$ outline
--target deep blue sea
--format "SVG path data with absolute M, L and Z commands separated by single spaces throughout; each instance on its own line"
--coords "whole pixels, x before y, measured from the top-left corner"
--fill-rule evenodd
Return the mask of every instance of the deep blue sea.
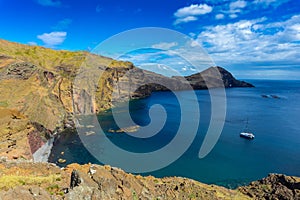
M 255 85 L 255 88 L 234 88 L 226 89 L 227 110 L 225 124 L 219 140 L 213 149 L 206 157 L 199 159 L 198 154 L 209 124 L 211 113 L 211 104 L 209 94 L 207 90 L 196 91 L 200 110 L 200 120 L 198 132 L 192 144 L 180 158 L 170 165 L 162 169 L 145 174 L 159 177 L 170 176 L 177 176 L 188 177 L 203 182 L 221 185 L 231 188 L 243 185 L 266 176 L 270 173 L 281 173 L 300 176 L 300 81 L 246 80 Z M 118 129 L 110 110 L 98 116 L 101 126 L 113 143 L 124 149 L 135 152 L 150 152 L 162 148 L 171 141 L 179 126 L 181 115 L 177 99 L 172 92 L 155 92 L 150 97 L 130 102 L 130 113 L 133 120 L 141 126 L 147 125 L 150 121 L 148 110 L 153 104 L 161 104 L 167 112 L 167 121 L 161 131 L 156 135 L 150 138 L 143 139 L 124 134 L 109 133 L 108 129 Z M 62 167 L 71 162 L 83 163 L 99 163 L 84 147 L 76 133 L 66 133 L 56 142 L 49 160 L 55 163 L 59 157 L 67 160 L 66 164 L 58 164 Z M 239 133 L 244 129 L 248 120 L 248 127 L 255 135 L 255 140 L 249 140 L 239 137 Z M 180 96 L 184 98 L 188 106 L 191 91 L 179 91 Z M 116 110 L 121 113 L 124 108 L 121 104 Z M 194 118 L 186 118 L 182 121 L 193 122 Z M 193 112 L 194 103 L 189 110 Z M 268 94 L 268 98 L 261 97 Z M 189 134 L 188 127 L 185 134 Z M 269 96 L 274 94 L 277 98 Z M 158 114 L 157 119 L 161 118 Z M 64 154 L 60 155 L 63 150 Z

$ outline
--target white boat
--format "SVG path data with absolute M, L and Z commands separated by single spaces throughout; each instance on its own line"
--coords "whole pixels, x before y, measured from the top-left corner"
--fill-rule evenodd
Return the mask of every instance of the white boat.
M 240 135 L 240 137 L 242 137 L 250 139 L 254 139 L 255 137 L 253 133 L 243 132 L 241 132 Z
M 240 137 L 243 137 L 249 139 L 254 139 L 255 138 L 254 134 L 249 131 L 248 126 L 248 118 L 247 120 L 246 126 L 244 130 L 244 131 L 240 133 Z

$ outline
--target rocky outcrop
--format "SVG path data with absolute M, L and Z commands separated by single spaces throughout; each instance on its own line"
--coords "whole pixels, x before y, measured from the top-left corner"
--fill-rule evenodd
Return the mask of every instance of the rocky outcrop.
M 36 70 L 36 66 L 30 63 L 26 62 L 21 62 L 19 63 L 15 63 L 8 66 L 6 74 L 7 76 L 7 78 L 14 78 L 23 79 L 25 80 L 29 78 L 35 71 Z
M 218 66 L 214 67 L 211 67 L 207 69 L 202 72 L 198 73 L 188 76 L 185 77 L 186 81 L 187 79 L 194 89 L 203 89 L 212 88 L 223 87 L 227 88 L 236 87 L 254 87 L 253 85 L 244 81 L 240 81 L 234 78 L 232 74 L 223 68 Z
M 216 67 L 219 72 L 220 72 L 224 85 L 226 88 L 235 87 L 253 87 L 255 86 L 250 83 L 246 83 L 248 82 L 238 80 L 234 78 L 232 74 L 225 69 L 221 67 L 218 66 Z
M 0 161 L 0 199 L 33 199 L 70 199 L 74 200 L 89 199 L 183 199 L 226 199 L 230 200 L 235 199 L 241 200 L 254 199 L 267 199 L 271 200 L 280 199 L 286 199 L 293 200 L 299 199 L 299 190 L 300 178 L 276 174 L 272 174 L 261 180 L 253 182 L 246 186 L 241 187 L 234 190 L 214 185 L 205 184 L 186 178 L 175 177 L 157 178 L 150 176 L 144 176 L 128 174 L 120 169 L 108 166 L 104 166 L 89 164 L 84 165 L 74 164 L 69 165 L 65 168 L 61 169 L 53 164 L 45 163 L 33 163 L 22 160 L 8 161 L 2 158 Z
M 152 92 L 159 91 L 166 91 L 171 90 L 173 91 L 199 89 L 204 89 L 222 87 L 228 88 L 233 87 L 254 87 L 252 84 L 237 80 L 233 76 L 233 75 L 226 70 L 220 67 L 212 67 L 202 72 L 190 76 L 182 77 L 171 77 L 171 78 L 145 70 L 137 68 L 130 64 L 124 67 L 112 68 L 108 67 L 101 75 L 98 85 L 91 87 L 87 87 L 76 92 L 75 97 L 75 104 L 77 108 L 77 113 L 85 114 L 89 114 L 109 108 L 116 102 L 125 101 L 132 99 L 143 98 L 149 96 Z M 96 90 L 95 102 L 92 102 L 92 95 Z M 98 81 L 92 79 L 86 81 L 96 82 Z
M 74 113 L 89 114 L 99 112 L 108 109 L 116 102 L 139 98 L 147 97 L 154 91 L 204 89 L 215 87 L 252 87 L 252 85 L 235 79 L 229 72 L 220 67 L 212 67 L 202 72 L 190 76 L 169 78 L 155 73 L 137 68 L 130 62 L 117 61 L 97 55 L 90 54 L 86 52 L 78 52 L 58 51 L 34 46 L 29 46 L 12 43 L 0 40 L 0 53 L 1 57 L 0 62 L 1 69 L 0 76 L 8 80 L 15 79 L 22 79 L 12 88 L 17 90 L 12 98 L 21 99 L 20 110 L 32 120 L 44 125 L 48 129 L 52 130 L 58 126 L 63 126 L 63 123 L 70 114 Z M 1 93 L 8 93 L 7 89 L 11 87 L 9 83 L 5 83 L 8 87 L 0 88 Z M 45 116 L 34 117 L 38 111 L 40 113 L 45 113 Z M 16 102 L 10 102 L 10 107 L 15 107 Z M 39 106 L 39 111 L 36 110 L 38 104 Z M 78 84 L 74 86 L 74 81 Z
M 239 191 L 254 199 L 261 200 L 277 200 L 277 199 L 281 200 L 285 200 L 300 199 L 300 178 L 298 177 L 288 176 L 280 174 L 269 174 L 268 177 L 264 178 L 261 180 L 252 182 L 247 186 L 242 187 L 238 188 Z
M 85 52 L 58 51 L 41 47 L 18 44 L 0 40 L 0 146 L 0 154 L 12 158 L 25 157 L 30 159 L 38 149 L 46 144 L 44 132 L 56 133 L 68 128 L 74 128 L 73 118 L 74 114 L 90 114 L 100 112 L 114 106 L 117 102 L 146 97 L 155 91 L 180 90 L 203 89 L 222 86 L 223 82 L 226 87 L 247 87 L 251 85 L 238 81 L 228 72 L 221 67 L 214 67 L 197 74 L 186 77 L 168 77 L 138 68 L 129 62 L 119 61 Z

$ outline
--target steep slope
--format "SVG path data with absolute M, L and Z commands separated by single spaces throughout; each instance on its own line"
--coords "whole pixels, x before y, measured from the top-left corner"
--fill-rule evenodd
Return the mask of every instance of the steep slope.
M 79 68 L 85 60 L 88 53 L 82 52 L 57 51 L 41 47 L 23 45 L 2 40 L 0 40 L 0 108 L 1 112 L 0 121 L 0 155 L 4 155 L 11 158 L 23 156 L 29 159 L 36 148 L 28 147 L 29 142 L 26 137 L 37 140 L 32 142 L 42 144 L 47 140 L 48 136 L 57 133 L 66 127 L 72 126 L 72 115 L 73 111 L 72 96 L 72 88 L 73 80 Z M 126 68 L 129 63 L 123 62 L 112 61 L 112 59 L 88 54 L 93 57 L 94 65 L 110 65 L 114 67 Z M 20 113 L 18 117 L 11 113 Z
M 226 199 L 230 200 L 265 199 L 283 199 L 291 200 L 300 198 L 300 178 L 276 174 L 271 174 L 267 177 L 261 180 L 252 182 L 247 186 L 240 187 L 234 190 L 214 185 L 208 185 L 186 178 L 175 177 L 157 178 L 150 176 L 145 177 L 126 173 L 120 169 L 108 166 L 103 166 L 88 164 L 84 165 L 72 164 L 63 169 L 59 168 L 53 164 L 45 163 L 33 163 L 21 160 L 13 161 L 6 161 L 0 158 L 0 199 L 78 199 L 171 199 Z M 71 172 L 76 169 L 76 175 L 73 182 L 74 188 L 70 188 L 71 178 Z
M 300 199 L 300 178 L 298 177 L 282 175 L 283 174 L 269 174 L 268 176 L 260 180 L 252 182 L 247 186 L 245 186 L 238 188 L 239 191 L 249 196 L 254 199 L 264 200 L 271 199 L 289 200 L 294 199 Z
M 186 77 L 174 77 L 170 78 L 148 71 L 137 68 L 130 62 L 117 61 L 109 58 L 84 52 L 59 51 L 37 46 L 31 46 L 0 40 L 0 107 L 2 111 L 0 127 L 0 155 L 6 155 L 10 157 L 18 157 L 23 156 L 28 157 L 52 135 L 59 133 L 62 129 L 74 127 L 73 120 L 73 114 L 88 114 L 100 112 L 113 106 L 115 102 L 125 101 L 131 99 L 147 97 L 154 91 L 177 90 L 203 89 L 225 85 L 225 87 L 251 87 L 252 85 L 237 80 L 225 69 L 218 67 L 212 67 L 200 73 Z M 26 136 L 20 140 L 19 135 L 27 136 L 30 140 L 26 141 Z M 11 114 L 18 112 L 21 117 L 16 117 Z M 22 148 L 24 146 L 27 142 L 31 148 Z M 16 149 L 27 149 L 21 152 Z
M 185 79 L 188 80 L 194 89 L 206 89 L 209 87 L 213 88 L 216 87 L 223 87 L 227 88 L 236 87 L 255 87 L 251 84 L 243 81 L 240 81 L 234 78 L 232 74 L 223 68 L 218 66 L 216 67 L 211 67 L 199 73 L 194 74 L 189 76 L 185 76 Z

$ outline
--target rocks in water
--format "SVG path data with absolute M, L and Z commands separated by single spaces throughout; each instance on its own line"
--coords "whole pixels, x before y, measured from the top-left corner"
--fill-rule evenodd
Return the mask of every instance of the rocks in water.
M 60 158 L 59 158 L 58 161 L 58 163 L 62 164 L 67 162 L 65 161 L 67 160 Z
M 262 94 L 261 97 L 266 98 L 280 99 L 281 99 L 281 97 L 277 95 L 272 94 L 270 95 Z
M 96 133 L 93 131 L 88 131 L 86 132 L 85 133 L 86 136 L 94 135 Z
M 139 125 L 133 125 L 135 126 L 131 126 L 122 128 L 116 130 L 112 129 L 109 129 L 108 132 L 113 133 L 132 133 L 138 131 L 140 127 Z
M 280 99 L 280 97 L 276 95 L 270 95 L 271 97 L 276 99 Z
M 113 133 L 115 133 L 115 130 L 110 128 L 108 131 L 108 132 Z
M 82 182 L 81 181 L 78 171 L 74 169 L 71 174 L 70 188 L 72 189 L 77 186 L 80 186 L 78 185 Z

